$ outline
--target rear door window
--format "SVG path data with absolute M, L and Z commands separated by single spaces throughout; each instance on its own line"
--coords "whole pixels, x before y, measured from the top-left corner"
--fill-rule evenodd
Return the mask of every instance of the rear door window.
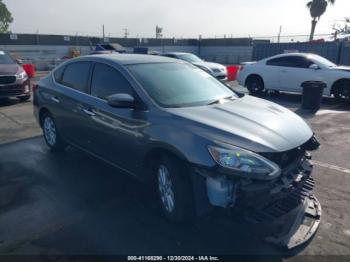
M 76 62 L 70 64 L 66 66 L 61 83 L 66 86 L 81 92 L 88 93 L 88 89 L 87 87 L 89 74 L 91 63 L 89 62 Z
M 92 95 L 101 99 L 107 100 L 108 96 L 120 93 L 124 93 L 132 95 L 132 88 L 130 84 L 120 72 L 110 66 L 104 64 L 96 63 L 94 69 L 91 84 L 91 95 Z

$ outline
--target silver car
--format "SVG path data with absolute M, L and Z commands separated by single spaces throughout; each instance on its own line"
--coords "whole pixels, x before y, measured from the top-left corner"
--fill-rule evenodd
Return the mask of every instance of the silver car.
M 220 80 L 226 81 L 227 79 L 227 68 L 223 65 L 217 63 L 209 62 L 203 60 L 195 55 L 191 53 L 177 52 L 173 52 L 169 53 L 166 53 L 162 55 L 168 57 L 169 57 L 177 59 L 180 59 L 190 63 L 200 68 Z
M 290 248 L 309 240 L 320 224 L 321 206 L 313 194 L 312 166 L 309 161 L 311 151 L 317 149 L 318 144 L 311 129 L 299 116 L 280 106 L 258 98 L 236 94 L 224 84 L 195 66 L 186 62 L 159 56 L 118 54 L 88 56 L 69 60 L 40 81 L 34 92 L 34 113 L 43 130 L 45 141 L 52 151 L 62 150 L 68 145 L 77 147 L 143 181 L 151 182 L 158 191 L 158 200 L 165 217 L 174 222 L 182 222 L 205 216 L 222 209 L 250 223 L 258 229 L 268 231 L 270 241 Z

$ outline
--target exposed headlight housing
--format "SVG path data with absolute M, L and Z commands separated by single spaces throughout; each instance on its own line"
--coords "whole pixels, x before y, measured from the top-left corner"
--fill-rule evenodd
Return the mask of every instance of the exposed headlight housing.
M 211 146 L 209 146 L 208 149 L 215 162 L 219 164 L 220 166 L 231 170 L 233 175 L 249 178 L 264 180 L 269 180 L 277 177 L 281 174 L 281 170 L 278 165 L 267 159 L 259 155 L 249 151 L 236 147 L 231 146 L 231 149 L 227 149 Z
M 20 73 L 16 75 L 17 80 L 23 80 L 28 78 L 28 77 L 25 71 L 24 71 L 20 72 Z

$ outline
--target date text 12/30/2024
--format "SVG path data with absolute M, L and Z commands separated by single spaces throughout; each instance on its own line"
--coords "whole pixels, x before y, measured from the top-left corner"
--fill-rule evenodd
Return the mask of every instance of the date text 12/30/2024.
M 127 259 L 129 261 L 220 261 L 220 258 L 215 256 L 128 256 Z

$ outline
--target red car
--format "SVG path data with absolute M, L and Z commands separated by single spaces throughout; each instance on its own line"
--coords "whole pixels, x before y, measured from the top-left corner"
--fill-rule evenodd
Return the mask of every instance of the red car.
M 0 51 L 0 98 L 16 97 L 20 99 L 21 101 L 25 101 L 29 99 L 31 95 L 30 81 L 28 76 L 24 70 L 21 65 L 20 65 L 13 59 L 7 54 L 3 51 Z

